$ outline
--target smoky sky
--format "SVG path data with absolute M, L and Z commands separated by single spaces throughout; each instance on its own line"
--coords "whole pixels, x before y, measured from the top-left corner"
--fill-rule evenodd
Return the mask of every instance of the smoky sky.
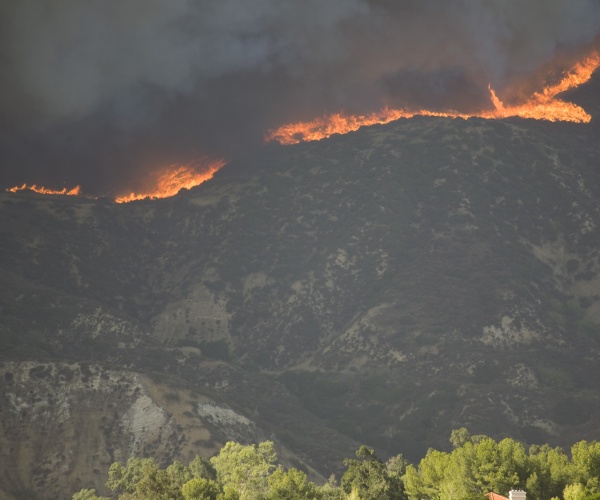
M 599 0 L 230 0 L 10 0 L 0 5 L 0 128 L 0 188 L 20 183 L 36 183 L 58 188 L 78 184 L 89 194 L 111 195 L 141 186 L 148 173 L 172 163 L 192 161 L 205 156 L 240 158 L 261 145 L 265 131 L 287 122 L 308 119 L 330 112 L 370 112 L 386 106 L 468 110 L 488 106 L 487 83 L 500 90 L 510 84 L 532 78 L 556 58 L 568 62 L 595 45 L 600 34 L 600 4 Z

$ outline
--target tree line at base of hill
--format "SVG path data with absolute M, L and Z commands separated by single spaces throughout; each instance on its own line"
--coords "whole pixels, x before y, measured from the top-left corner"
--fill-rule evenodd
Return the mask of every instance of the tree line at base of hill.
M 116 461 L 109 468 L 107 486 L 121 500 L 364 500 L 447 500 L 459 498 L 465 500 L 485 500 L 489 491 L 507 496 L 511 489 L 526 490 L 528 500 L 600 500 L 600 442 L 580 441 L 572 446 L 569 454 L 560 448 L 553 448 L 548 445 L 532 445 L 527 451 L 522 443 L 509 438 L 498 442 L 484 435 L 471 435 L 463 428 L 452 432 L 450 440 L 454 450 L 447 452 L 430 449 L 418 465 L 408 464 L 400 454 L 384 462 L 367 446 L 358 447 L 355 458 L 343 460 L 346 470 L 338 483 L 333 476 L 322 486 L 309 480 L 305 472 L 294 468 L 286 469 L 278 464 L 273 442 L 268 441 L 250 446 L 228 441 L 217 455 L 208 460 L 198 456 L 186 466 L 176 461 L 162 470 L 153 458 L 131 458 L 124 464 Z M 73 500 L 108 500 L 91 489 L 83 489 L 73 495 Z

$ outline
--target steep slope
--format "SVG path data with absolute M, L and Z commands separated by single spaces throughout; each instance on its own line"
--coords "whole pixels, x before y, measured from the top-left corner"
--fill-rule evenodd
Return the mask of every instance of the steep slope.
M 289 461 L 328 475 L 359 441 L 375 446 L 381 454 L 402 452 L 414 460 L 429 446 L 444 446 L 451 429 L 462 426 L 495 436 L 508 434 L 531 442 L 567 443 L 578 438 L 592 438 L 600 420 L 598 381 L 600 345 L 599 179 L 594 125 L 561 125 L 519 120 L 499 121 L 414 118 L 319 142 L 289 147 L 270 146 L 243 163 L 226 165 L 211 181 L 171 199 L 118 205 L 109 202 L 25 194 L 0 194 L 0 328 L 4 378 L 3 439 L 14 449 L 43 418 L 52 418 L 59 409 L 24 413 L 26 408 L 55 406 L 42 394 L 80 392 L 67 398 L 71 413 L 62 426 L 76 425 L 87 404 L 107 405 L 115 385 L 129 387 L 104 417 L 120 430 L 140 394 L 145 394 L 175 428 L 134 449 L 122 430 L 103 435 L 102 426 L 68 448 L 80 450 L 97 438 L 99 461 L 107 463 L 133 453 L 159 450 L 167 461 L 199 452 L 209 456 L 223 440 L 274 438 Z M 62 481 L 38 472 L 3 473 L 3 490 L 15 495 L 15 478 L 33 478 L 36 492 L 103 483 L 104 479 L 80 468 Z M 69 468 L 68 450 L 43 442 L 40 457 L 19 451 L 18 471 L 32 470 L 42 463 Z M 70 385 L 58 375 L 68 368 L 79 377 L 88 364 L 103 386 Z M 139 379 L 160 381 L 166 388 L 153 390 Z M 222 415 L 237 415 L 233 428 Z

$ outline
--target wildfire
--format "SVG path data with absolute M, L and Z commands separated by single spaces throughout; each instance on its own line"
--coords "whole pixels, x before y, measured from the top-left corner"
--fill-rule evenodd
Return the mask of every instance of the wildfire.
M 189 189 L 198 185 L 212 178 L 214 174 L 225 164 L 225 160 L 213 160 L 207 165 L 202 165 L 202 167 L 195 165 L 190 166 L 186 165 L 172 165 L 158 176 L 154 187 L 148 193 L 133 193 L 115 198 L 116 203 L 125 203 L 145 199 L 154 199 L 170 197 L 175 195 L 182 189 Z
M 489 85 L 490 99 L 494 109 L 468 114 L 454 112 L 435 112 L 427 110 L 410 111 L 403 109 L 391 109 L 386 107 L 377 112 L 367 115 L 348 115 L 341 113 L 323 116 L 312 121 L 292 123 L 267 132 L 264 141 L 269 142 L 274 140 L 286 145 L 323 139 L 335 134 L 343 134 L 354 131 L 362 127 L 377 124 L 383 124 L 403 118 L 410 118 L 416 116 L 425 116 L 463 118 L 478 117 L 488 119 L 497 119 L 513 117 L 530 118 L 551 121 L 565 121 L 579 123 L 588 123 L 592 118 L 582 107 L 560 100 L 556 96 L 564 91 L 575 88 L 589 80 L 594 72 L 600 65 L 600 54 L 595 52 L 566 71 L 562 78 L 557 84 L 549 85 L 540 92 L 536 92 L 521 105 L 505 105 L 498 97 L 493 89 Z
M 61 190 L 56 190 L 48 189 L 44 187 L 35 185 L 31 185 L 23 184 L 23 185 L 10 188 L 6 189 L 7 192 L 15 193 L 19 191 L 25 191 L 27 190 L 42 194 L 51 195 L 66 195 L 77 196 L 81 194 L 81 189 L 79 185 L 71 189 L 64 188 Z

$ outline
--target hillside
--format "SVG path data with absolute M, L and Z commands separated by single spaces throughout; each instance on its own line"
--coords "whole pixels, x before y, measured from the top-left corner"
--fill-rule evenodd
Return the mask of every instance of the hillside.
M 600 399 L 597 388 L 600 371 L 600 226 L 597 126 L 555 124 L 521 120 L 496 121 L 429 118 L 414 118 L 298 146 L 268 146 L 251 158 L 227 165 L 208 183 L 170 199 L 118 205 L 108 201 L 25 193 L 0 195 L 0 413 L 0 490 L 6 497 L 23 495 L 23 483 L 31 497 L 50 498 L 91 485 L 102 491 L 105 465 L 133 454 L 161 453 L 165 461 L 211 454 L 228 439 L 252 441 L 274 439 L 284 460 L 324 478 L 362 442 L 374 447 L 383 456 L 400 453 L 416 462 L 429 446 L 444 447 L 451 429 L 465 426 L 474 433 L 561 445 L 595 437 L 600 421 Z

